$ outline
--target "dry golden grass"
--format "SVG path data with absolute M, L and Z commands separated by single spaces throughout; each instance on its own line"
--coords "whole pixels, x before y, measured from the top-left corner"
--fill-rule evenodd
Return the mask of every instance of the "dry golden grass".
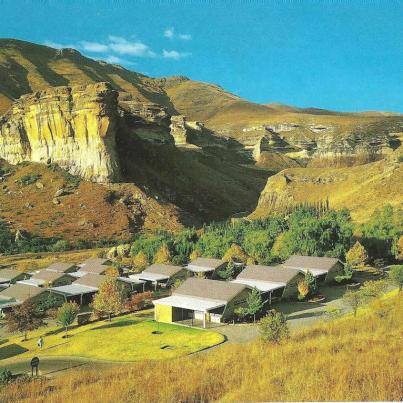
M 77 402 L 101 401 L 106 402 L 146 402 L 243 401 L 362 401 L 399 400 L 403 394 L 401 354 L 402 312 L 402 295 L 397 295 L 376 303 L 373 307 L 364 310 L 355 319 L 350 315 L 338 320 L 321 324 L 294 334 L 287 343 L 280 345 L 263 345 L 257 342 L 246 345 L 228 345 L 208 353 L 155 363 L 145 361 L 133 366 L 126 366 L 103 371 L 86 370 L 67 373 L 54 379 L 34 382 L 22 385 L 9 385 L 1 390 L 0 401 L 5 402 Z

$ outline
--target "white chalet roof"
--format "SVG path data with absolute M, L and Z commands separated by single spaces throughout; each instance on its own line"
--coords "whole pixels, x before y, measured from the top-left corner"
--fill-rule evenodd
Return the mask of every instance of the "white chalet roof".
M 98 288 L 94 287 L 86 286 L 80 284 L 76 284 L 72 283 L 73 284 L 56 287 L 50 288 L 50 290 L 64 295 L 71 296 L 97 292 Z
M 165 280 L 169 279 L 169 277 L 170 276 L 161 274 L 143 271 L 142 273 L 134 274 L 128 276 L 128 278 L 139 281 L 151 281 L 153 282 Z
M 31 278 L 30 279 L 17 281 L 18 284 L 22 284 L 34 286 L 39 287 L 45 284 L 46 281 L 41 279 L 37 279 Z
M 192 310 L 206 312 L 209 310 L 224 306 L 226 305 L 226 301 L 198 298 L 181 295 L 172 295 L 172 296 L 152 301 L 154 305 L 168 305 L 173 307 L 177 307 Z
M 116 278 L 119 280 L 127 283 L 136 284 L 144 284 L 145 282 L 146 281 L 135 279 L 136 278 L 127 277 L 123 277 L 121 276 Z
M 259 280 L 248 279 L 240 278 L 241 279 L 236 279 L 231 282 L 234 283 L 243 284 L 250 287 L 255 287 L 258 291 L 263 292 L 273 291 L 274 290 L 284 288 L 286 285 L 286 283 L 275 282 L 271 282 Z

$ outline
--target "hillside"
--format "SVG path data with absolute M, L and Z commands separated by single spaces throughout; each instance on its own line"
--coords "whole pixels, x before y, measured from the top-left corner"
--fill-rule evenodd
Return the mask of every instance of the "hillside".
M 140 230 L 152 231 L 162 227 L 176 231 L 195 221 L 195 218 L 188 215 L 170 203 L 160 203 L 156 200 L 147 196 L 142 190 L 133 184 L 111 184 L 107 186 L 83 181 L 54 166 L 26 163 L 14 166 L 1 162 L 0 218 L 11 225 L 16 230 L 23 230 L 42 237 L 59 237 L 70 241 L 110 239 L 128 239 L 136 232 Z
M 394 295 L 364 310 L 354 319 L 351 314 L 344 318 L 321 324 L 292 334 L 290 340 L 283 344 L 227 344 L 208 353 L 159 362 L 145 361 L 134 364 L 100 370 L 85 369 L 67 372 L 62 376 L 40 381 L 9 385 L 1 389 L 0 396 L 2 402 L 78 401 L 91 402 L 95 396 L 101 396 L 104 401 L 168 402 L 217 401 L 235 402 L 244 401 L 390 401 L 399 400 L 403 393 L 400 375 L 402 371 L 400 337 L 402 329 L 402 297 Z
M 296 205 L 306 203 L 314 205 L 328 200 L 330 207 L 338 209 L 346 207 L 350 210 L 353 219 L 358 222 L 365 222 L 375 209 L 387 204 L 401 207 L 403 203 L 403 195 L 399 184 L 403 183 L 403 166 L 401 162 L 401 151 L 397 150 L 395 154 L 386 159 L 371 163 L 352 167 L 336 168 L 291 168 L 284 170 L 268 179 L 266 186 L 261 195 L 256 210 L 248 217 L 253 219 L 267 216 L 276 211 L 281 211 Z

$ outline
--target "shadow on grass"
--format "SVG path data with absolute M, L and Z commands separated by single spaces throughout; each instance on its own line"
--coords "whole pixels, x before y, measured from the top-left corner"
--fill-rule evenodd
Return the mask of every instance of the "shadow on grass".
M 306 318 L 315 317 L 319 317 L 323 315 L 323 312 L 321 311 L 315 311 L 313 312 L 308 312 L 289 316 L 289 320 L 301 319 Z
M 91 329 L 92 330 L 106 329 L 110 328 L 123 327 L 144 323 L 143 321 L 128 319 L 129 320 L 125 320 L 114 322 L 109 323 L 98 326 Z
M 29 350 L 17 344 L 11 344 L 4 347 L 0 348 L 0 360 L 6 359 L 23 353 Z

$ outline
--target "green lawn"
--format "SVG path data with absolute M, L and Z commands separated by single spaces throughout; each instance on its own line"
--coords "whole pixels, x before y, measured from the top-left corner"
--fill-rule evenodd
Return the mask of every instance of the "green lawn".
M 188 354 L 218 344 L 224 340 L 222 335 L 214 332 L 168 324 L 158 324 L 148 318 L 141 317 L 135 314 L 131 314 L 115 318 L 111 322 L 103 321 L 77 327 L 69 331 L 69 339 L 62 338 L 64 332 L 57 328 L 44 328 L 28 334 L 29 340 L 23 342 L 20 335 L 11 337 L 0 342 L 0 366 L 13 361 L 16 357 L 21 358 L 36 355 L 40 357 L 59 356 L 71 356 L 116 361 L 157 360 L 175 357 Z M 36 344 L 39 335 L 44 337 L 44 350 L 39 350 Z M 162 334 L 152 334 L 158 328 Z

